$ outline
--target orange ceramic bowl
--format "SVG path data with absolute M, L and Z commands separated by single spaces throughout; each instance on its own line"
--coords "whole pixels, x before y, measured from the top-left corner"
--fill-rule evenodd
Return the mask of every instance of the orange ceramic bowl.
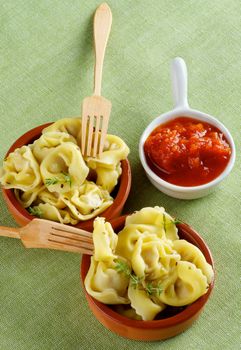
M 214 286 L 214 279 L 209 286 L 207 293 L 191 304 L 185 307 L 179 308 L 167 308 L 161 319 L 150 321 L 133 320 L 121 315 L 114 311 L 111 307 L 96 300 L 89 295 L 84 288 L 85 294 L 90 308 L 95 316 L 105 327 L 119 335 L 130 339 L 147 341 L 162 340 L 175 336 L 189 328 L 198 317 L 202 311 L 209 297 Z M 214 269 L 214 262 L 209 248 L 199 234 L 186 224 L 178 224 L 178 231 L 179 237 L 185 239 L 199 248 L 203 253 L 207 261 Z M 84 281 L 90 265 L 90 257 L 83 254 L 81 266 L 81 279 L 84 287 Z M 124 227 L 126 216 L 122 216 L 111 221 L 112 225 L 116 233 Z
M 122 173 L 120 177 L 119 182 L 113 192 L 114 201 L 113 204 L 102 213 L 101 212 L 101 216 L 105 217 L 108 221 L 121 215 L 122 210 L 127 199 L 130 191 L 131 185 L 131 170 L 130 165 L 128 159 L 122 161 Z M 10 212 L 14 218 L 17 223 L 21 226 L 28 224 L 34 217 L 33 215 L 30 215 L 28 211 L 24 208 L 21 205 L 17 200 L 12 189 L 6 189 L 2 188 L 2 193 L 7 205 Z M 46 123 L 48 124 L 41 125 L 30 130 L 15 141 L 8 151 L 6 155 L 14 151 L 15 149 L 31 143 L 35 140 L 40 137 L 42 130 L 48 126 L 53 123 Z M 74 226 L 87 230 L 92 230 L 94 218 L 86 221 L 80 222 Z

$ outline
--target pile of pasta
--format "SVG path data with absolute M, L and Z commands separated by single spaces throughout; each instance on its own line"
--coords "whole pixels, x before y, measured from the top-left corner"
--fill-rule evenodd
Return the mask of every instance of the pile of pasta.
M 127 317 L 139 320 L 152 320 L 168 306 L 181 307 L 192 303 L 207 292 L 209 285 L 213 278 L 214 273 L 211 265 L 207 263 L 203 254 L 197 247 L 183 239 L 179 239 L 174 219 L 161 207 L 147 207 L 127 217 L 123 230 L 116 235 L 111 225 L 102 218 L 95 218 L 93 237 L 95 250 L 91 262 L 84 284 L 87 291 L 92 297 L 105 304 L 119 305 L 116 310 Z
M 8 155 L 0 169 L 0 182 L 6 189 L 13 189 L 16 197 L 23 207 L 28 209 L 30 213 L 39 217 L 60 222 L 66 224 L 76 224 L 80 221 L 88 220 L 100 214 L 114 202 L 111 193 L 117 184 L 122 171 L 121 160 L 126 159 L 130 149 L 120 137 L 107 134 L 103 153 L 98 158 L 87 157 L 83 158 L 80 150 L 81 138 L 81 118 L 66 118 L 57 121 L 43 130 L 41 136 L 31 144 L 22 146 Z

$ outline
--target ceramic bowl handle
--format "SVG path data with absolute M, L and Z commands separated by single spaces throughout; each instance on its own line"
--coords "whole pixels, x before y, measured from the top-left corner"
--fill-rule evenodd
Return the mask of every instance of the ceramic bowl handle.
M 173 91 L 173 96 L 174 100 L 175 108 L 189 108 L 187 97 L 187 68 L 185 62 L 182 58 L 178 57 L 177 57 L 172 61 L 171 68 L 172 85 Z

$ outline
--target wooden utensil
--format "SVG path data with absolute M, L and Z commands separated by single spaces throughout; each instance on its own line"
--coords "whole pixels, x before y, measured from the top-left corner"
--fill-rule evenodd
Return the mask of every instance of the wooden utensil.
M 46 248 L 91 255 L 93 255 L 94 247 L 92 237 L 92 233 L 87 231 L 62 224 L 47 220 L 39 219 L 33 219 L 30 223 L 23 227 L 19 228 L 6 227 L 0 226 L 0 236 L 4 236 L 8 237 L 21 239 L 23 245 L 27 248 Z
M 111 102 L 103 97 L 101 95 L 101 90 L 102 70 L 105 51 L 111 27 L 112 19 L 112 14 L 109 7 L 106 3 L 102 3 L 96 10 L 94 18 L 94 36 L 95 56 L 96 64 L 95 62 L 94 85 L 94 92 L 93 96 L 87 97 L 83 100 L 82 109 L 82 119 L 81 142 L 81 146 L 82 154 L 84 155 L 96 157 L 97 154 L 101 154 L 103 150 L 105 138 L 107 133 L 109 118 L 111 110 Z

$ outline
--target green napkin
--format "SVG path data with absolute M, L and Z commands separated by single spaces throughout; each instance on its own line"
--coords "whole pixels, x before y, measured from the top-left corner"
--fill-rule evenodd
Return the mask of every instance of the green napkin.
M 18 240 L 1 238 L 0 249 L 0 350 L 111 349 L 194 349 L 240 349 L 240 301 L 239 297 L 240 253 L 240 148 L 234 170 L 213 195 L 198 200 L 184 201 L 171 198 L 157 191 L 146 178 L 138 157 L 138 141 L 145 127 L 154 117 L 173 108 L 170 79 L 170 61 L 176 56 L 184 57 L 189 73 L 189 101 L 191 106 L 215 116 L 229 128 L 238 147 L 240 143 L 240 89 L 241 83 L 240 52 L 241 42 L 240 19 L 240 0 L 207 1 L 182 0 L 123 1 L 109 0 L 113 15 L 113 23 L 105 58 L 103 76 L 103 95 L 112 101 L 113 106 L 109 131 L 117 134 L 127 142 L 131 150 L 130 159 L 132 167 L 133 183 L 130 195 L 125 207 L 125 212 L 131 212 L 145 206 L 162 205 L 170 213 L 189 223 L 203 236 L 212 251 L 216 268 L 216 283 L 213 294 L 200 317 L 191 328 L 177 337 L 164 341 L 149 343 L 129 340 L 118 336 L 105 329 L 90 312 L 82 290 L 79 274 L 80 256 L 76 254 L 44 250 L 26 250 Z M 100 2 L 93 0 L 57 1 L 12 0 L 1 2 L 0 67 L 1 90 L 0 95 L 0 156 L 1 160 L 15 139 L 32 127 L 68 116 L 80 116 L 81 100 L 92 93 L 94 60 L 92 32 L 93 14 Z M 0 225 L 15 225 L 1 195 L 0 200 Z

